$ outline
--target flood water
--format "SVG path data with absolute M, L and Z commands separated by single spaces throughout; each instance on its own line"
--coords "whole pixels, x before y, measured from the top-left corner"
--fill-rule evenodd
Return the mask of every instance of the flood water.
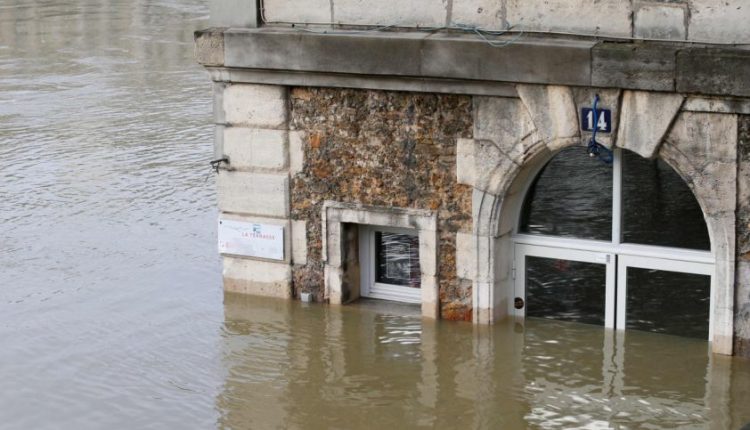
M 0 0 L 0 429 L 57 429 L 478 428 L 738 428 L 750 421 L 750 361 L 710 355 L 706 341 L 632 331 L 617 335 L 595 326 L 530 319 L 525 326 L 511 323 L 477 328 L 469 323 L 423 322 L 413 307 L 372 303 L 341 308 L 223 295 L 215 237 L 215 188 L 207 163 L 212 155 L 211 88 L 208 76 L 192 59 L 192 31 L 206 26 L 207 3 L 195 0 L 37 0 Z

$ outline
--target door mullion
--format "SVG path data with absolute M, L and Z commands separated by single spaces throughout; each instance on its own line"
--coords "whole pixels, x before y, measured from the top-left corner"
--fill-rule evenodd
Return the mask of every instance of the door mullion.
M 616 312 L 617 292 L 618 291 L 617 284 L 617 254 L 607 254 L 607 260 L 605 294 L 605 327 L 613 329 L 616 327 L 616 316 L 618 313 Z
M 622 240 L 622 222 L 623 218 L 622 209 L 622 164 L 621 149 L 615 147 L 613 157 L 613 188 L 612 211 L 612 245 L 619 245 Z
M 616 299 L 616 322 L 615 326 L 617 330 L 625 330 L 626 316 L 627 288 L 627 272 L 626 274 L 627 266 L 627 257 L 623 256 L 618 256 L 617 261 Z

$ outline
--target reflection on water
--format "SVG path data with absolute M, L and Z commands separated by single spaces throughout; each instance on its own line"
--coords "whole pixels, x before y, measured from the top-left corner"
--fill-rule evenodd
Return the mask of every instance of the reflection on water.
M 328 307 L 227 295 L 223 360 L 228 375 L 217 401 L 221 427 L 326 429 L 387 428 L 637 428 L 738 428 L 750 419 L 748 381 L 750 362 L 710 355 L 705 341 L 640 332 L 616 332 L 591 325 L 530 319 L 524 325 L 509 323 L 488 327 L 424 321 L 410 308 L 378 310 L 377 306 Z
M 215 243 L 214 179 L 206 176 L 212 138 L 210 80 L 192 59 L 192 31 L 204 26 L 208 8 L 203 0 L 52 0 L 40 1 L 0 0 L 0 429 L 412 428 L 561 428 L 608 423 L 632 427 L 702 427 L 735 428 L 750 419 L 750 362 L 706 355 L 706 342 L 640 333 L 614 338 L 600 328 L 533 320 L 525 326 L 474 327 L 469 324 L 423 322 L 414 308 L 330 307 L 228 296 L 223 304 Z
M 606 268 L 604 264 L 591 263 L 527 256 L 525 264 L 526 270 L 526 312 L 527 316 L 584 323 L 605 326 L 605 300 Z
M 205 428 L 213 426 L 219 414 L 212 405 L 223 375 L 219 360 L 220 329 L 223 313 L 214 226 L 216 217 L 213 179 L 206 180 L 212 151 L 211 84 L 204 71 L 192 59 L 193 30 L 205 26 L 208 10 L 205 0 L 147 0 L 119 1 L 80 0 L 0 0 L 0 429 Z
M 584 239 L 611 240 L 613 182 L 612 166 L 590 157 L 584 147 L 570 147 L 559 152 L 541 170 L 527 193 L 522 213 L 520 230 L 524 233 L 548 235 Z

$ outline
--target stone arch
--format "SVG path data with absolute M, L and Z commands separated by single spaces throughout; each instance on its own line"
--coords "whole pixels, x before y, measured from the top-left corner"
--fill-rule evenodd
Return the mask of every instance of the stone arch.
M 557 86 L 518 85 L 519 99 L 484 97 L 475 97 L 475 138 L 468 149 L 459 147 L 459 157 L 468 153 L 474 174 L 470 181 L 473 186 L 473 221 L 472 252 L 475 265 L 472 269 L 474 323 L 491 323 L 505 317 L 509 309 L 508 299 L 512 290 L 511 267 L 513 249 L 510 237 L 514 230 L 527 189 L 541 167 L 561 149 L 582 144 L 586 136 L 580 135 L 577 100 L 571 88 Z M 680 112 L 685 97 L 679 95 L 626 91 L 609 98 L 618 101 L 614 111 L 616 124 L 611 142 L 615 146 L 633 151 L 646 158 L 661 157 L 687 182 L 703 211 L 711 241 L 711 251 L 715 258 L 711 303 L 713 327 L 712 349 L 715 353 L 732 354 L 734 296 L 737 120 L 736 115 Z M 596 93 L 596 89 L 579 90 Z

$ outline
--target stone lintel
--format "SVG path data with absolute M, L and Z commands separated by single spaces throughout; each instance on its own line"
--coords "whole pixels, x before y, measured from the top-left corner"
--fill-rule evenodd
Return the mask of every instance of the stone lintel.
M 597 87 L 610 87 L 656 91 L 674 91 L 675 56 L 680 44 L 663 44 L 640 42 L 627 43 L 615 42 L 601 42 L 592 49 L 592 68 L 591 85 Z
M 691 48 L 678 52 L 676 63 L 676 85 L 678 91 L 689 93 L 700 93 L 721 95 L 750 96 L 750 87 L 747 83 L 747 76 L 750 76 L 750 50 L 737 48 L 710 49 L 700 48 Z

